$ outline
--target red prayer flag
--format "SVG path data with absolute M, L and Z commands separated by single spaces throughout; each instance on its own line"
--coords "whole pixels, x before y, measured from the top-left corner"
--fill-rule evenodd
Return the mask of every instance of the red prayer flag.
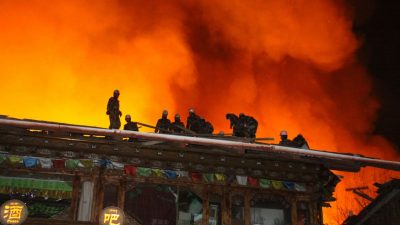
M 190 172 L 190 175 L 193 182 L 200 182 L 202 179 L 202 174 L 199 172 Z
M 136 168 L 137 170 L 136 166 L 130 165 L 125 165 L 124 168 L 125 174 L 133 176 L 136 176 Z
M 254 178 L 250 176 L 248 176 L 248 184 L 251 186 L 258 186 L 259 180 L 256 178 Z
M 53 168 L 61 169 L 65 168 L 65 159 L 54 159 L 52 160 L 53 164 Z

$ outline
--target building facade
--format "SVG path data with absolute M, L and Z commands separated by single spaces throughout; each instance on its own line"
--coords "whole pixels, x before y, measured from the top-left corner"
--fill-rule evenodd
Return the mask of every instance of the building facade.
M 103 209 L 109 206 L 117 206 L 125 212 L 125 224 L 156 225 L 289 225 L 321 225 L 323 219 L 322 208 L 335 199 L 331 195 L 340 179 L 329 170 L 358 171 L 361 165 L 350 161 L 318 158 L 299 154 L 285 154 L 272 151 L 257 151 L 251 149 L 209 144 L 197 144 L 173 141 L 162 141 L 150 138 L 125 138 L 121 135 L 113 136 L 101 135 L 101 128 L 91 133 L 84 127 L 70 125 L 74 129 L 64 129 L 60 126 L 52 124 L 48 127 L 29 122 L 24 125 L 0 125 L 0 204 L 11 199 L 19 199 L 28 205 L 29 214 L 25 224 L 57 225 L 66 224 L 99 224 L 100 215 Z M 114 224 L 109 219 L 107 224 Z M 241 143 L 245 140 L 234 140 Z M 222 138 L 212 137 L 213 140 Z

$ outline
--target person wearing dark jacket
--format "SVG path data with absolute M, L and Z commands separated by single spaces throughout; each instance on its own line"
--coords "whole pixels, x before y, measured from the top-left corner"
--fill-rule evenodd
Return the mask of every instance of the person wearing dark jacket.
M 232 129 L 233 134 L 231 135 L 238 137 L 240 136 L 238 126 L 238 120 L 239 120 L 238 116 L 237 116 L 233 113 L 227 113 L 226 116 L 226 120 L 227 118 L 230 122 L 230 129 Z
M 288 140 L 288 136 L 287 131 L 284 130 L 280 132 L 281 142 L 280 140 L 279 145 L 284 146 L 290 147 L 294 147 L 293 143 L 289 138 Z
M 174 122 L 171 125 L 171 131 L 173 131 L 173 133 L 184 133 L 184 130 L 185 126 L 183 122 L 181 121 L 180 116 L 181 115 L 177 114 L 176 113 L 175 118 Z
M 171 123 L 169 119 L 167 118 L 168 116 L 168 111 L 166 110 L 164 110 L 162 114 L 162 118 L 160 118 L 157 122 L 155 130 L 155 133 L 169 133 L 171 127 Z
M 112 129 L 119 129 L 121 126 L 120 115 L 121 117 L 122 113 L 119 108 L 119 102 L 118 98 L 120 93 L 119 92 L 118 90 L 115 90 L 113 94 L 113 97 L 110 97 L 109 101 L 108 101 L 106 114 L 109 116 L 110 123 L 109 128 Z
M 124 126 L 124 130 L 137 131 L 139 131 L 139 128 L 136 122 L 132 122 L 131 119 L 131 117 L 128 113 L 125 117 L 126 124 Z M 132 142 L 137 139 L 129 137 L 128 141 L 131 142 Z
M 258 127 L 258 123 L 256 119 L 255 119 L 251 116 L 246 115 L 242 113 L 239 116 L 239 123 L 241 123 L 243 127 L 243 132 L 245 137 L 254 138 L 256 137 L 256 132 Z
M 138 126 L 136 122 L 132 122 L 131 119 L 131 117 L 128 113 L 125 117 L 126 124 L 124 126 L 124 130 L 139 131 L 139 130 Z
M 309 149 L 309 146 L 306 140 L 302 135 L 303 134 L 298 134 L 293 140 L 293 142 L 292 140 L 294 146 L 298 148 L 307 149 Z
M 196 114 L 195 113 L 194 109 L 190 108 L 192 109 L 189 109 L 189 115 L 187 119 L 186 128 L 197 133 L 200 129 L 200 120 L 201 118 Z

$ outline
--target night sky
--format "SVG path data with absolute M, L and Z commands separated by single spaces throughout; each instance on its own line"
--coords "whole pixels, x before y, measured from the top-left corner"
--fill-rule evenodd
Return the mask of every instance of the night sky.
M 354 26 L 354 31 L 363 42 L 362 46 L 358 52 L 358 56 L 360 60 L 367 68 L 372 77 L 374 84 L 374 94 L 378 97 L 381 104 L 374 132 L 383 135 L 391 141 L 399 151 L 400 141 L 400 72 L 400 9 L 398 1 L 358 0 L 353 1 L 356 16 Z

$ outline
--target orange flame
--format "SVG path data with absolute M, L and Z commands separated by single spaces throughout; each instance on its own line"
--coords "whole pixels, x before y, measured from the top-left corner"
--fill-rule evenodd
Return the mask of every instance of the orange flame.
M 227 112 L 243 112 L 254 116 L 260 122 L 258 136 L 272 136 L 276 138 L 281 129 L 287 129 L 292 136 L 300 132 L 306 137 L 313 148 L 337 151 L 349 151 L 370 156 L 388 159 L 399 159 L 392 147 L 384 138 L 370 134 L 379 104 L 371 94 L 372 85 L 364 68 L 357 61 L 354 54 L 359 44 L 351 30 L 352 19 L 343 1 L 326 0 L 236 1 L 181 1 L 90 1 L 78 0 L 45 2 L 16 0 L 12 1 L 0 1 L 0 50 L 1 101 L 3 105 L 1 113 L 13 116 L 107 127 L 108 121 L 105 112 L 106 101 L 115 88 L 120 88 L 121 112 L 132 114 L 132 119 L 153 124 L 164 108 L 184 115 L 189 107 L 195 107 L 198 112 L 212 122 L 217 130 L 230 131 L 224 116 Z M 345 192 L 345 188 L 384 180 L 397 175 L 368 168 L 358 175 L 348 174 L 336 191 L 337 202 L 332 209 L 325 210 L 325 223 L 336 224 L 343 220 L 350 209 L 356 213 L 360 208 L 351 193 Z

